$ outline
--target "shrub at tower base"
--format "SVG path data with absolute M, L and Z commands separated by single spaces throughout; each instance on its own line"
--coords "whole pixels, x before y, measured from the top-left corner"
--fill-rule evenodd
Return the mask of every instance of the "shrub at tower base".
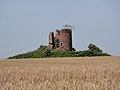
M 30 52 L 25 53 L 23 54 L 19 54 L 15 56 L 10 57 L 7 59 L 13 59 L 28 58 L 42 58 L 57 57 L 81 57 L 90 56 L 88 57 L 97 56 L 112 56 L 110 54 L 104 53 L 103 52 L 101 49 L 93 44 L 89 44 L 88 48 L 90 48 L 88 50 L 80 51 L 61 51 L 53 49 L 50 49 L 46 46 L 41 45 L 37 50 Z

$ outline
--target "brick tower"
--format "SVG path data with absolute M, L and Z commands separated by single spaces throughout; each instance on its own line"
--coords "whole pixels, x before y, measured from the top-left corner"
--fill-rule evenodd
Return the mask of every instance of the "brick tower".
M 61 50 L 66 50 L 71 51 L 72 49 L 72 30 L 70 29 L 60 29 L 62 30 L 57 30 L 56 33 L 56 37 L 54 38 L 59 40 L 59 47 L 56 49 Z
M 69 29 L 68 27 L 68 26 L 60 30 L 57 29 L 54 37 L 54 32 L 49 33 L 49 43 L 48 47 L 54 49 L 59 50 L 63 50 L 72 51 L 73 50 L 72 45 L 72 31 L 71 26 Z

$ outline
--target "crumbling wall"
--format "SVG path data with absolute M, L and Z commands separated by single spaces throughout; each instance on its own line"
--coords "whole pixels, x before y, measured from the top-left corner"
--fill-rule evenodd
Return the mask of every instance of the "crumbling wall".
M 49 35 L 49 43 L 48 47 L 52 49 L 54 48 L 54 32 L 50 32 Z

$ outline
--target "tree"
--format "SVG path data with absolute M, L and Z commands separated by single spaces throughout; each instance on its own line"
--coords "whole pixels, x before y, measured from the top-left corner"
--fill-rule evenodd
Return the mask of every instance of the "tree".
M 89 44 L 88 49 L 89 47 L 89 51 L 100 52 L 102 53 L 103 52 L 100 48 L 93 44 Z
M 41 45 L 37 50 L 37 51 L 41 50 L 42 51 L 48 48 L 47 46 Z

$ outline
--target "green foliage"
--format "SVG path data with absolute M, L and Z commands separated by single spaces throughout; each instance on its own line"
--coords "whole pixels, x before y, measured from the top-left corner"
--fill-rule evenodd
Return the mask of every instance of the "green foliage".
M 42 45 L 36 50 L 41 51 L 42 51 L 48 48 L 47 46 Z
M 105 53 L 103 53 L 101 49 L 100 49 L 96 46 L 93 44 L 89 44 L 88 48 L 90 48 L 88 50 L 80 51 L 62 51 L 50 49 L 46 46 L 41 45 L 37 50 L 30 52 L 22 54 L 19 54 L 15 56 L 7 58 L 9 59 L 13 59 L 28 58 L 40 58 L 55 57 L 81 57 L 90 56 L 88 57 L 97 56 L 111 56 L 109 54 Z
M 88 48 L 89 48 L 90 51 L 99 52 L 103 52 L 100 48 L 93 44 L 89 44 Z

